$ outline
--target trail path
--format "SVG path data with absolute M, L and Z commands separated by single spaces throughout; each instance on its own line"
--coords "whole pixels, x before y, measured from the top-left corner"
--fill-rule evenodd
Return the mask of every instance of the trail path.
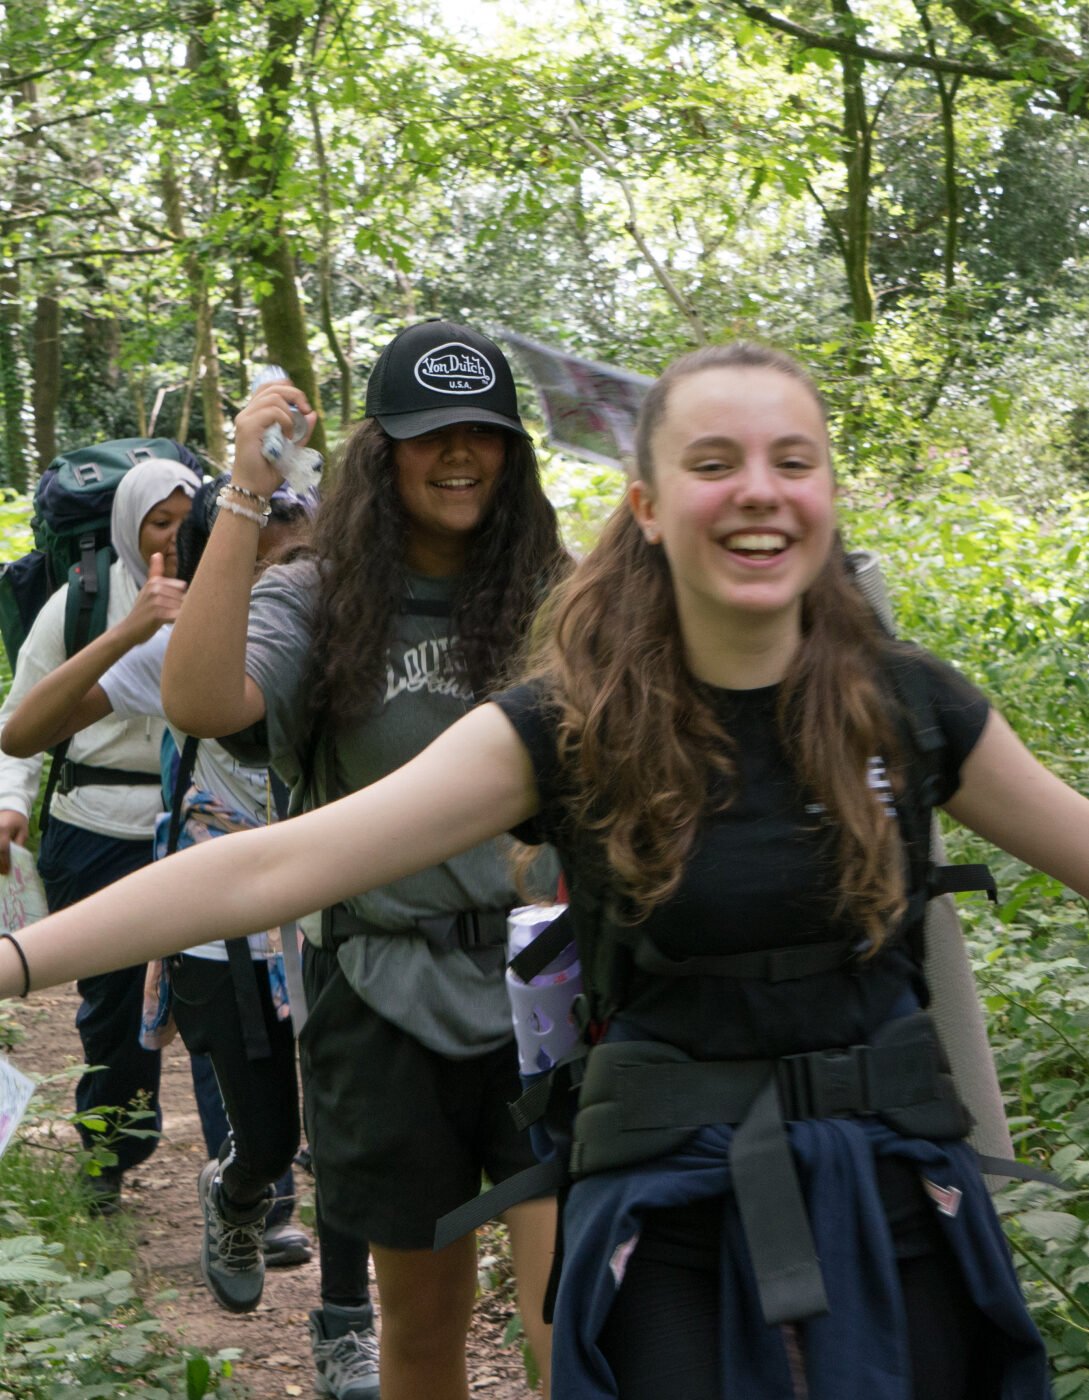
M 224 1348 L 238 1348 L 243 1353 L 234 1370 L 253 1400 L 277 1400 L 314 1394 L 307 1335 L 307 1312 L 319 1301 L 317 1259 L 294 1269 L 268 1271 L 262 1303 L 254 1313 L 237 1317 L 218 1308 L 204 1287 L 199 1274 L 200 1216 L 195 1183 L 205 1158 L 186 1054 L 178 1040 L 164 1054 L 162 1100 L 164 1112 L 164 1136 L 149 1161 L 125 1177 L 125 1212 L 138 1223 L 140 1291 L 148 1306 L 180 1340 L 211 1355 Z M 511 1311 L 508 1299 L 493 1290 L 479 1298 L 470 1343 L 470 1391 L 475 1400 L 530 1400 L 519 1353 L 501 1342 Z M 35 995 L 25 1006 L 18 1004 L 14 1013 L 27 1034 L 11 1058 L 24 1071 L 47 1074 L 83 1060 L 73 1023 L 79 999 L 74 987 Z M 309 1195 L 309 1178 L 299 1172 L 298 1190 Z M 156 1302 L 156 1296 L 170 1289 L 175 1296 Z

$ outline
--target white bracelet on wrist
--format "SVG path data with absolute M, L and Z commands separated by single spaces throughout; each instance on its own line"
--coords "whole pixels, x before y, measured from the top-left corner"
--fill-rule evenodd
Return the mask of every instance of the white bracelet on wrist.
M 232 480 L 221 489 L 224 493 L 228 492 L 233 493 L 246 501 L 252 502 L 260 513 L 267 514 L 270 509 L 270 497 L 259 493 L 236 483 Z
M 269 517 L 267 513 L 262 514 L 229 500 L 224 500 L 221 495 L 219 503 L 219 509 L 227 511 L 235 515 L 248 520 L 263 528 L 267 523 Z

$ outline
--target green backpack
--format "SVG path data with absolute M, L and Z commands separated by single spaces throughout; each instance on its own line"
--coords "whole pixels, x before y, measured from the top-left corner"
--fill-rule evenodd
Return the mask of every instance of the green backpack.
M 36 548 L 17 560 L 0 566 L 0 633 L 13 673 L 20 650 L 44 602 L 67 580 L 68 586 L 64 635 L 66 653 L 69 657 L 106 629 L 110 586 L 110 568 L 116 557 L 110 541 L 111 512 L 117 485 L 129 470 L 148 458 L 164 458 L 182 463 L 193 471 L 195 487 L 204 479 L 201 464 L 190 450 L 170 439 L 124 439 L 78 449 L 56 457 L 36 484 L 32 527 Z M 68 739 L 53 750 L 50 772 L 39 815 L 39 830 L 44 833 L 54 790 L 65 792 L 80 782 L 115 783 L 148 782 L 147 774 L 67 764 Z
M 69 656 L 105 629 L 109 592 L 109 568 L 116 556 L 110 544 L 110 519 L 114 493 L 122 477 L 141 461 L 154 457 L 176 460 L 192 468 L 198 486 L 203 477 L 199 461 L 191 451 L 170 439 L 136 439 L 111 441 L 70 451 L 56 457 L 41 477 L 35 490 L 32 527 L 36 548 L 15 561 L 0 566 L 0 633 L 12 671 L 30 628 L 47 598 L 68 579 L 69 591 L 65 631 L 66 652 Z

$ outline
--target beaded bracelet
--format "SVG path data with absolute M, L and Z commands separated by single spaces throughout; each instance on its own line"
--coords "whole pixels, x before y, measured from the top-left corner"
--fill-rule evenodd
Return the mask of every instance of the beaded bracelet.
M 225 500 L 220 496 L 219 508 L 256 524 L 263 529 L 268 522 L 269 513 L 259 513 L 229 500 Z
M 29 995 L 31 981 L 29 965 L 24 951 L 13 933 L 5 931 L 0 934 L 0 940 L 7 939 L 13 944 L 22 966 L 24 977 L 24 983 L 23 990 L 19 995 L 24 999 Z
M 231 480 L 221 490 L 234 493 L 247 500 L 254 502 L 260 511 L 267 512 L 270 508 L 270 498 L 238 484 Z

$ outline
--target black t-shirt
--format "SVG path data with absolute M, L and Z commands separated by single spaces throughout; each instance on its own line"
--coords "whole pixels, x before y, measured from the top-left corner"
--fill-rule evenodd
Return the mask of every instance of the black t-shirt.
M 652 911 L 641 927 L 659 952 L 672 959 L 778 948 L 814 942 L 858 939 L 858 932 L 835 914 L 836 884 L 833 833 L 823 821 L 821 806 L 800 788 L 783 747 L 775 719 L 777 687 L 745 691 L 706 690 L 729 737 L 737 778 L 729 808 L 710 817 L 700 832 L 676 894 Z M 620 1016 L 634 1031 L 666 1039 L 699 1058 L 772 1056 L 863 1041 L 884 1021 L 918 974 L 906 948 L 893 944 L 872 957 L 803 979 L 776 983 L 708 975 L 673 977 L 634 974 Z M 543 700 L 544 688 L 531 683 L 495 697 L 530 753 L 541 801 L 540 813 L 515 833 L 523 840 L 554 843 L 570 874 L 579 868 L 577 837 L 567 819 L 556 747 L 556 715 Z M 978 740 L 988 713 L 988 701 L 954 670 L 917 649 L 898 647 L 898 665 L 918 669 L 946 741 L 936 801 L 945 802 L 957 791 L 961 766 Z M 885 793 L 884 767 L 878 755 L 871 763 L 871 783 Z M 889 792 L 888 820 L 897 820 Z

